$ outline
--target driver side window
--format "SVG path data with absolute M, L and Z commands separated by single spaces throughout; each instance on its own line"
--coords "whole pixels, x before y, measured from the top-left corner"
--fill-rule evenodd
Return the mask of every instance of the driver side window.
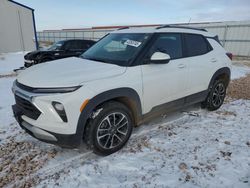
M 153 53 L 157 52 L 161 52 L 166 53 L 170 56 L 171 59 L 175 59 L 183 57 L 182 49 L 182 45 L 181 34 L 176 34 L 166 33 L 168 34 L 163 33 L 161 35 L 160 33 L 152 46 L 149 51 L 148 56 L 149 57 L 151 57 Z

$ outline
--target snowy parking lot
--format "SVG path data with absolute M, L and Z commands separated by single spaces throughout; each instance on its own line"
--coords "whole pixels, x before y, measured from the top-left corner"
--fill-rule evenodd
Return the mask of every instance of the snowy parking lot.
M 164 115 L 134 129 L 133 133 L 127 145 L 117 153 L 104 157 L 95 155 L 83 145 L 78 149 L 65 149 L 38 141 L 23 131 L 16 122 L 12 114 L 11 106 L 15 102 L 10 88 L 17 75 L 11 71 L 23 65 L 23 53 L 14 53 L 12 54 L 0 54 L 0 187 L 87 187 L 193 187 L 237 187 L 246 188 L 250 187 L 250 61 L 240 61 L 234 62 L 232 73 L 233 80 L 230 84 L 228 94 L 225 103 L 219 110 L 212 112 L 202 109 L 197 105 Z

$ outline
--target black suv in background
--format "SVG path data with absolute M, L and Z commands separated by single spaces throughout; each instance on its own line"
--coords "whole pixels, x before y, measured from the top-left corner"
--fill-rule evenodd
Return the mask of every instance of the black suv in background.
M 78 40 L 67 40 L 59 41 L 55 43 L 49 48 L 45 50 L 40 50 L 27 53 L 24 57 L 24 65 L 25 67 L 29 67 L 35 64 L 37 64 L 45 62 L 68 57 L 77 56 L 81 55 L 84 52 L 94 44 L 95 44 L 95 41 L 89 40 L 80 40 L 76 39 Z

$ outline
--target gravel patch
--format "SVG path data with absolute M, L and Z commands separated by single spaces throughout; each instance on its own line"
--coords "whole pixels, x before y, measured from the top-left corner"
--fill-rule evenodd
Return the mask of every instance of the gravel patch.
M 0 75 L 0 78 L 15 77 L 17 76 L 17 73 L 10 73 L 12 74 Z
M 229 97 L 236 99 L 250 99 L 250 74 L 249 74 L 245 77 L 234 80 L 231 81 L 228 88 L 227 95 Z
M 45 163 L 52 158 L 54 158 L 57 153 L 55 150 L 48 151 L 42 150 L 31 142 L 21 141 L 17 142 L 13 136 L 7 143 L 0 145 L 0 187 L 10 186 L 11 187 L 32 187 L 36 185 L 39 181 L 39 177 L 33 176 L 32 175 L 44 166 Z

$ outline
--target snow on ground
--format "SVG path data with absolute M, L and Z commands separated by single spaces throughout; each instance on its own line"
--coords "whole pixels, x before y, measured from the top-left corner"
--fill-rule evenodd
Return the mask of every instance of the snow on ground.
M 236 64 L 238 65 L 233 65 L 232 68 L 233 70 L 231 74 L 231 79 L 237 79 L 245 76 L 247 76 L 245 75 L 250 73 L 250 67 L 249 67 L 245 65 Z
M 11 86 L 15 77 L 2 77 L 0 83 L 0 187 L 9 186 L 18 186 L 59 187 L 159 187 L 250 187 L 250 100 L 229 100 L 217 111 L 211 112 L 201 109 L 197 106 L 193 106 L 186 109 L 168 114 L 134 129 L 132 136 L 126 146 L 118 152 L 109 156 L 103 157 L 98 156 L 87 150 L 84 145 L 77 150 L 65 149 L 38 141 L 27 134 L 19 128 L 12 115 L 11 106 L 15 101 L 11 92 Z M 0 55 L 0 75 L 10 74 L 12 70 L 23 65 L 23 57 L 22 53 Z M 250 72 L 250 68 L 246 66 L 233 65 L 232 75 L 234 79 L 242 77 Z
M 250 120 L 245 117 L 250 115 L 250 101 L 237 100 L 224 105 L 223 108 L 215 112 L 209 112 L 197 108 L 191 113 L 186 113 L 176 112 L 164 118 L 159 119 L 135 129 L 134 133 L 126 147 L 120 151 L 112 155 L 105 157 L 98 157 L 93 154 L 84 156 L 89 158 L 77 159 L 77 163 L 73 163 L 63 171 L 57 179 L 47 179 L 41 182 L 39 187 L 48 186 L 65 187 L 171 187 L 249 187 L 250 183 L 250 149 L 247 143 L 250 137 Z
M 16 53 L 12 53 L 0 54 L 0 75 L 5 75 L 13 73 L 13 70 L 22 67 L 20 66 L 24 66 L 24 58 L 25 52 L 18 52 Z
M 12 84 L 15 78 L 11 77 L 12 78 L 1 78 L 0 81 L 0 131 L 3 127 L 4 129 L 7 125 L 8 127 L 10 123 L 14 122 L 14 117 L 13 119 L 11 115 L 12 113 L 11 109 L 9 105 L 14 103 L 14 99 L 13 95 L 11 91 Z

